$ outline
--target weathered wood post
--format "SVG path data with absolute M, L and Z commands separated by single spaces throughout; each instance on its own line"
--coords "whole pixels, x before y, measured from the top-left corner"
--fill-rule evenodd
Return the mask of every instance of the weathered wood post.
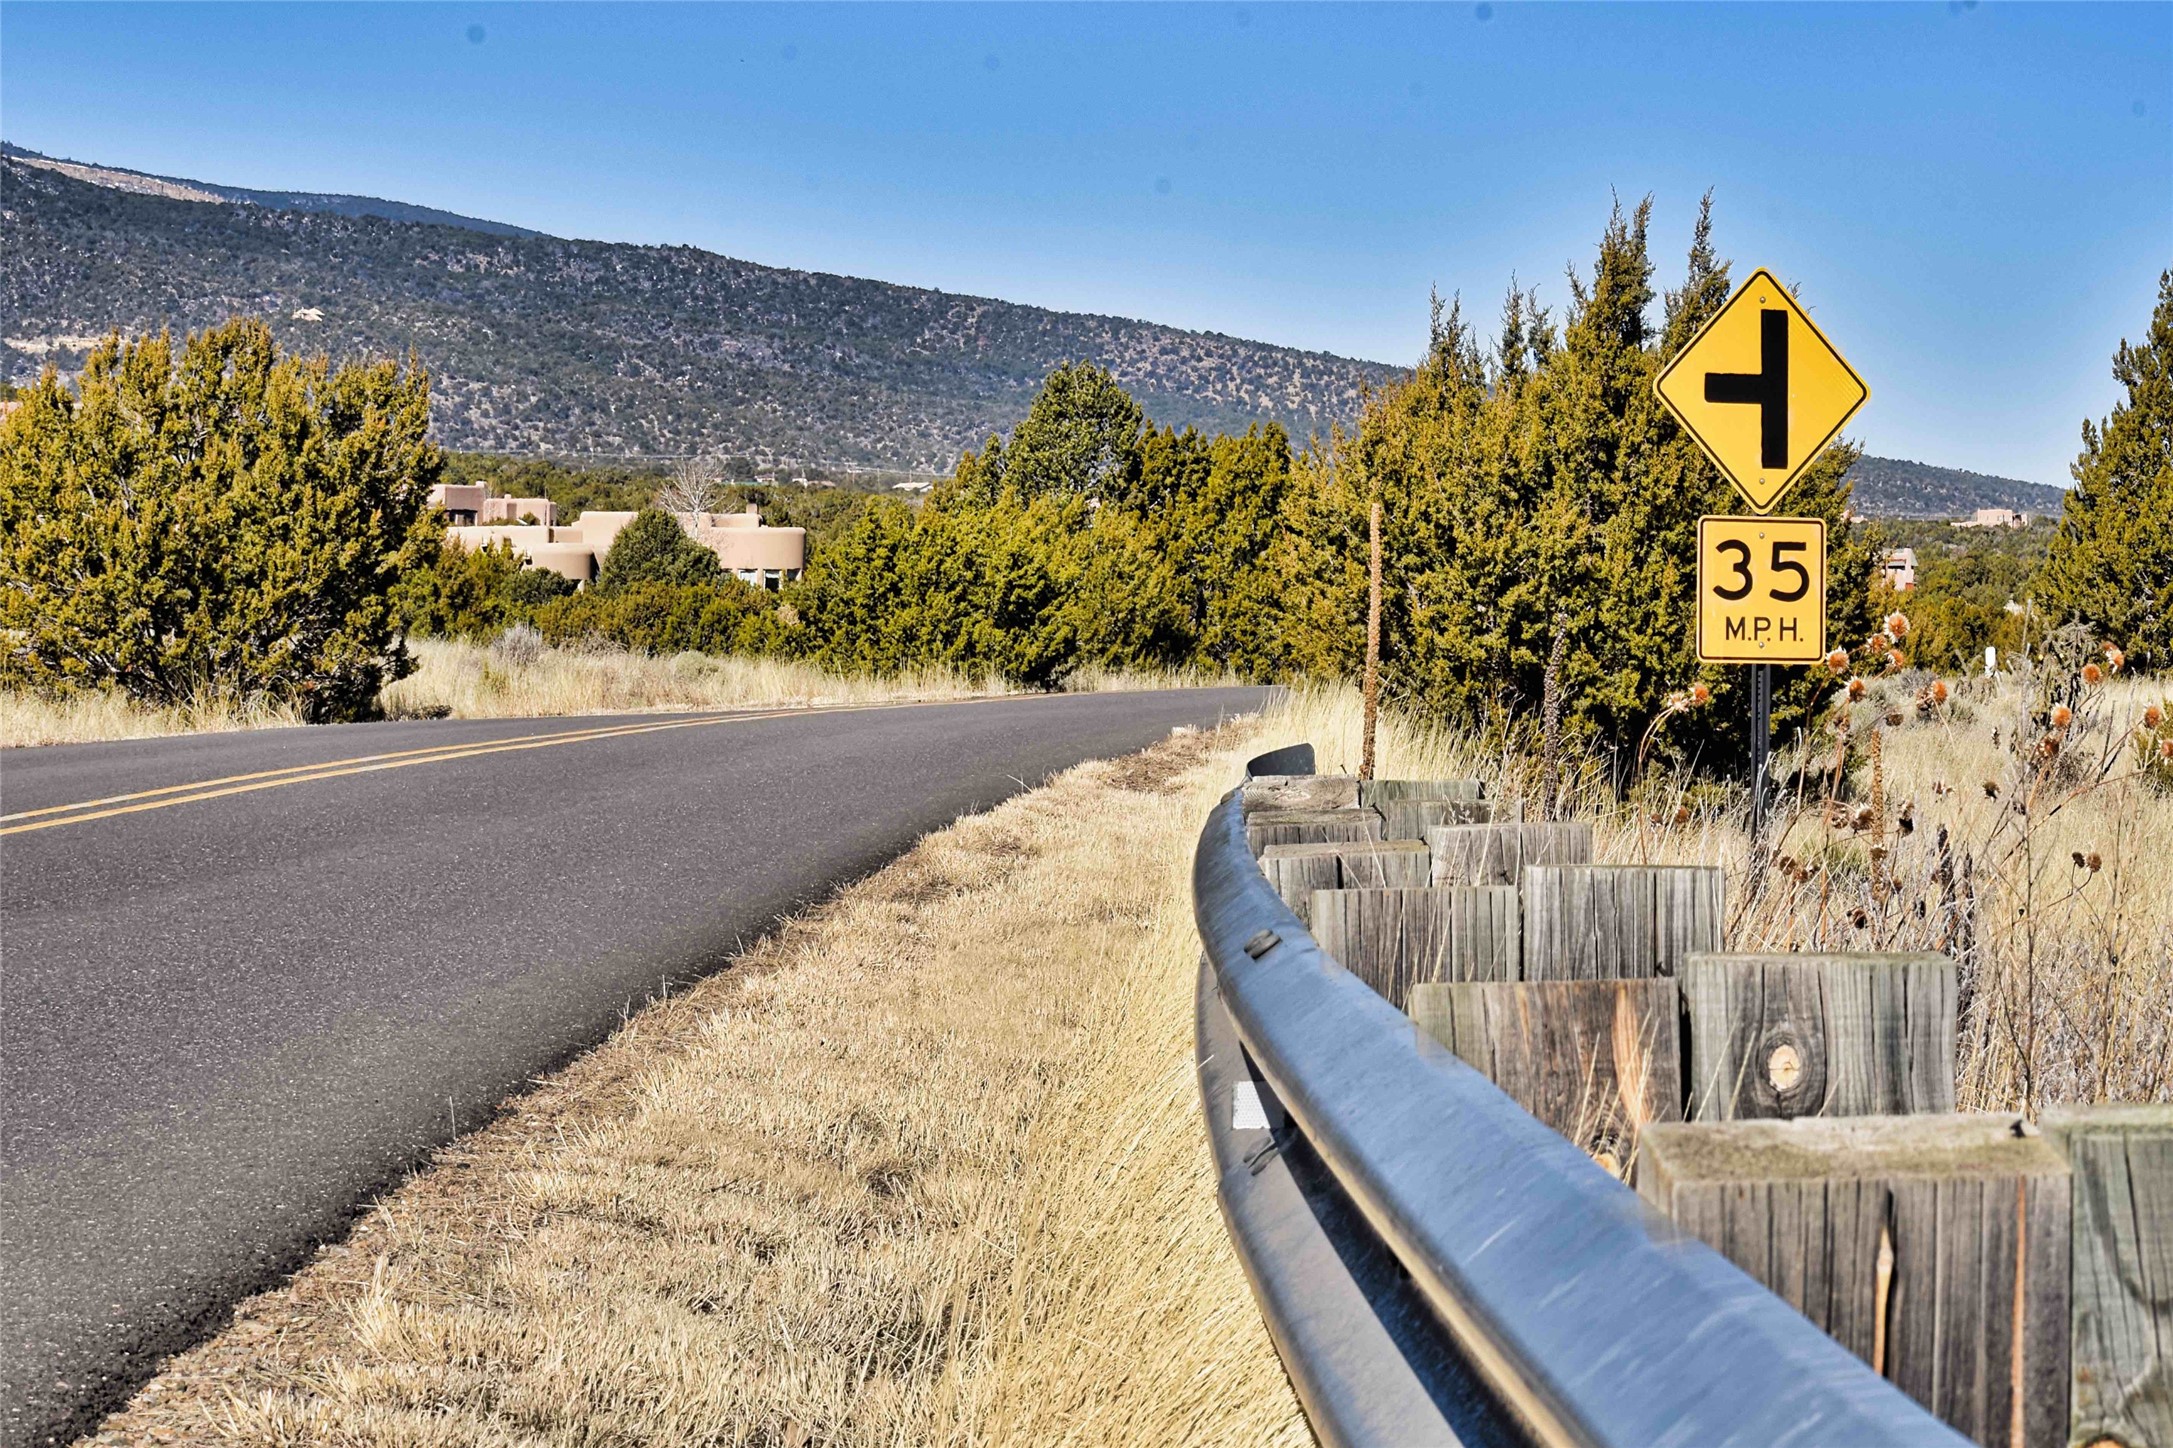
M 1317 890 L 1411 888 L 1426 885 L 1430 861 L 1425 845 L 1412 841 L 1352 840 L 1267 846 L 1259 852 L 1264 876 L 1301 920 L 1309 922 L 1313 895 Z
M 1683 957 L 1680 975 L 1690 1045 L 1689 1116 L 1694 1120 L 1942 1113 L 1954 1110 L 1957 990 L 1954 962 L 1938 954 L 1726 954 L 1698 952 Z
M 1682 1119 L 1676 983 L 1665 979 L 1501 983 L 1417 983 L 1410 986 L 1408 1013 L 1420 1027 L 1484 1074 L 1532 1114 L 1579 1145 L 1612 1173 L 1627 1175 L 1648 1124 Z
M 1520 885 L 1527 864 L 1589 864 L 1593 854 L 1592 828 L 1587 822 L 1532 823 L 1500 823 L 1432 826 L 1424 835 L 1434 857 L 1433 884 L 1497 884 Z
M 1258 776 L 1248 780 L 1241 786 L 1241 807 L 1247 815 L 1261 809 L 1335 810 L 1356 808 L 1359 804 L 1359 782 L 1352 776 L 1320 775 L 1286 775 L 1282 776 Z
M 1381 836 L 1381 816 L 1369 809 L 1309 809 L 1305 810 L 1257 809 L 1244 815 L 1248 842 L 1256 855 L 1270 845 L 1379 840 Z
M 1432 981 L 1512 981 L 1520 966 L 1518 906 L 1513 886 L 1475 887 L 1315 890 L 1311 900 L 1310 929 L 1321 947 L 1400 1009 L 1406 1005 L 1407 991 L 1414 983 Z
M 1426 829 L 1442 824 L 1486 822 L 1491 818 L 1492 807 L 1484 798 L 1483 782 L 1473 779 L 1423 781 L 1407 780 L 1377 780 L 1360 782 L 1359 801 L 1383 816 L 1383 837 L 1391 839 L 1426 839 Z
M 1447 801 L 1476 804 L 1486 800 L 1484 782 L 1478 779 L 1460 778 L 1435 780 L 1385 779 L 1364 780 L 1359 783 L 1359 803 L 1379 809 L 1390 803 L 1406 801 Z
M 1609 979 L 1675 975 L 1690 952 L 1720 950 L 1725 913 L 1725 877 L 1718 866 L 1538 865 L 1526 863 L 1523 872 L 1525 979 Z
M 2053 1147 L 2016 1117 L 1948 1114 L 1652 1125 L 1643 1135 L 1636 1175 L 1637 1191 L 1688 1232 L 1720 1251 L 1949 1424 L 1988 1448 L 2059 1448 L 2068 1433 L 2070 1170 Z
M 2051 1109 L 2042 1120 L 2046 1138 L 2062 1151 L 2072 1174 L 2070 1443 L 2080 1448 L 2134 1448 L 2173 1443 L 2173 1105 Z

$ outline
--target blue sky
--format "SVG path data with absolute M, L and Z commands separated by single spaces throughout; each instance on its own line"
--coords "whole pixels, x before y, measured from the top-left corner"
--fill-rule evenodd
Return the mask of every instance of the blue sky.
M 1852 433 L 1874 452 L 2063 483 L 2082 419 L 2112 404 L 2111 350 L 2145 328 L 2160 269 L 2173 264 L 2173 7 L 2164 4 L 1215 6 L 69 6 L 8 2 L 0 11 L 0 132 L 48 153 L 242 185 L 372 193 L 590 238 L 695 245 L 738 257 L 1160 321 L 1401 363 L 1422 351 L 1430 284 L 1491 319 L 1512 272 L 1561 305 L 1565 264 L 1587 265 L 1612 197 L 1653 195 L 1662 284 L 1678 273 L 1699 192 L 1715 190 L 1718 243 L 1742 273 L 1761 263 L 1790 281 L 1874 390 Z

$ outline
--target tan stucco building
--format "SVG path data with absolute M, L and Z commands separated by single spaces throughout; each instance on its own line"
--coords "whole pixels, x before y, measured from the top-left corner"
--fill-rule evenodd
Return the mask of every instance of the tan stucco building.
M 774 589 L 800 576 L 805 567 L 805 530 L 797 527 L 773 528 L 762 525 L 757 507 L 750 503 L 743 512 L 734 514 L 694 513 L 675 515 L 692 539 L 712 549 L 724 569 L 754 586 Z
M 439 484 L 432 487 L 429 497 L 431 503 L 445 513 L 449 524 L 460 526 L 533 523 L 547 527 L 556 523 L 556 504 L 547 498 L 491 497 L 484 485 Z
M 481 485 L 437 485 L 430 498 L 448 517 L 447 539 L 465 548 L 489 547 L 503 541 L 532 566 L 550 571 L 582 585 L 593 581 L 618 534 L 638 515 L 629 511 L 587 511 L 571 524 L 557 525 L 555 507 L 549 500 L 488 497 Z M 805 565 L 805 531 L 800 528 L 772 528 L 761 525 L 758 508 L 750 504 L 741 514 L 687 513 L 673 515 L 690 538 L 715 552 L 722 568 L 751 585 L 773 590 L 800 577 Z

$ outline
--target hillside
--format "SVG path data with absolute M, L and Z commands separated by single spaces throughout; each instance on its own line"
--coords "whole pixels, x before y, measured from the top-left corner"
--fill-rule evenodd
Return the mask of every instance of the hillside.
M 538 232 L 504 223 L 470 217 L 425 206 L 373 197 L 345 194 L 254 190 L 54 158 L 0 141 L 0 154 L 29 166 L 40 167 L 96 185 L 136 193 L 203 202 L 232 202 L 275 209 L 333 213 L 350 216 L 372 216 L 395 221 L 455 226 L 496 235 L 537 237 Z
M 720 450 L 766 463 L 826 463 L 936 470 L 1021 415 L 1043 375 L 1066 359 L 1106 365 L 1159 422 L 1228 431 L 1275 419 L 1300 437 L 1357 414 L 1362 386 L 1394 376 L 1388 366 L 1111 317 L 1074 314 L 834 275 L 766 267 L 691 248 L 584 242 L 277 205 L 281 193 L 248 193 L 238 205 L 200 183 L 111 172 L 94 183 L 14 155 L 0 158 L 0 301 L 7 381 L 29 381 L 47 359 L 70 369 L 103 333 L 203 328 L 239 312 L 265 316 L 286 345 L 338 355 L 415 351 L 433 371 L 437 434 L 451 446 L 485 451 L 623 454 Z
M 2037 516 L 2058 515 L 2064 489 L 1912 461 L 1863 456 L 1847 476 L 1855 486 L 1854 505 L 1859 512 L 1872 517 L 1911 518 L 1964 518 L 1978 508 L 2007 508 Z

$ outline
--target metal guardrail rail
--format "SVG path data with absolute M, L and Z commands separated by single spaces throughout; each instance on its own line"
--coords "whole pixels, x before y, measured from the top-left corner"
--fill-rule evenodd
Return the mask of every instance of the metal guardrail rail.
M 1210 814 L 1194 860 L 1194 905 L 1204 952 L 1198 1003 L 1200 1078 L 1225 1217 L 1279 1352 L 1316 1434 L 1328 1445 L 1532 1443 L 1554 1448 L 1862 1448 L 1967 1442 L 1724 1258 L 1683 1234 L 1325 954 L 1265 879 L 1247 845 L 1238 790 Z M 1257 758 L 1248 774 L 1312 772 L 1309 746 Z

